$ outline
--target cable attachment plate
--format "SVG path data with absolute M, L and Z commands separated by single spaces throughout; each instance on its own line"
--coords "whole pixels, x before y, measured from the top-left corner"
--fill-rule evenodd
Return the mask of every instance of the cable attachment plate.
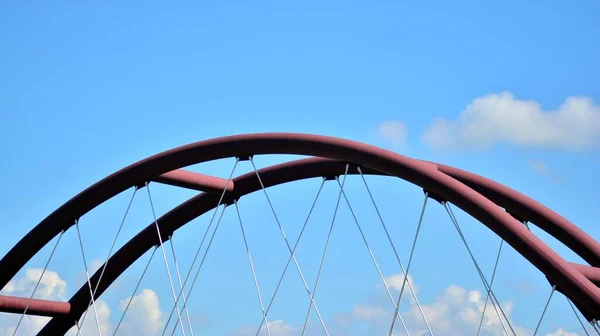
M 423 189 L 423 192 L 430 198 L 440 203 L 441 204 L 445 203 L 446 201 L 444 198 L 426 189 Z

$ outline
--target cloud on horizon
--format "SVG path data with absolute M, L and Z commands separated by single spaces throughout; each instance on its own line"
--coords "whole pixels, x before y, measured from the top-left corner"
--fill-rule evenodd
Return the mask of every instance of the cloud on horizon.
M 421 306 L 435 335 L 445 336 L 471 335 L 476 334 L 484 307 L 486 311 L 482 325 L 481 336 L 500 336 L 505 335 L 503 326 L 490 300 L 485 306 L 486 296 L 478 290 L 468 290 L 458 285 L 450 285 L 431 302 L 427 304 L 421 302 Z M 349 311 L 338 313 L 331 320 L 326 322 L 330 334 L 343 336 L 354 335 L 387 335 L 389 330 L 394 310 L 389 301 L 378 301 L 376 302 L 355 304 Z M 406 300 L 409 304 L 401 310 L 401 315 L 411 335 L 426 336 L 428 333 L 420 312 L 414 300 Z M 269 323 L 271 336 L 301 336 L 302 325 L 293 326 L 282 320 L 278 320 Z M 517 324 L 512 320 L 511 316 L 515 306 L 512 301 L 505 301 L 500 304 L 518 336 L 533 336 L 533 330 Z M 396 297 L 403 280 L 403 275 L 398 274 L 386 277 L 386 281 Z M 230 335 L 235 336 L 244 336 L 255 335 L 256 327 L 244 325 Z M 306 334 L 322 334 L 322 326 L 315 320 L 310 320 Z M 578 336 L 576 332 L 567 331 L 562 327 L 553 332 L 545 334 L 545 336 Z M 398 320 L 394 332 L 394 336 L 405 335 L 404 329 Z M 259 335 L 268 335 L 264 327 Z M 376 291 L 383 291 L 382 286 L 375 286 Z M 407 289 L 406 295 L 402 298 L 411 297 Z M 411 284 L 415 284 L 411 276 Z M 507 327 L 506 320 L 502 319 Z
M 164 325 L 164 313 L 160 309 L 159 300 L 153 290 L 143 288 L 140 293 L 134 297 L 122 324 L 119 329 L 119 335 L 137 335 L 142 334 L 151 336 L 160 334 Z M 55 272 L 47 269 L 33 298 L 40 299 L 65 301 L 65 291 L 68 284 Z M 43 269 L 39 268 L 26 269 L 23 275 L 10 281 L 2 290 L 2 294 L 29 297 L 42 273 Z M 108 335 L 112 334 L 116 326 L 112 324 L 111 316 L 112 312 L 107 303 L 101 299 L 95 301 L 99 325 L 102 335 Z M 51 318 L 36 316 L 25 316 L 18 329 L 18 334 L 36 334 Z M 2 314 L 0 318 L 0 336 L 8 335 L 12 336 L 21 315 L 17 314 Z M 91 306 L 81 329 L 82 334 L 97 334 L 98 330 L 94 310 Z M 66 335 L 76 335 L 78 330 L 74 326 Z M 122 300 L 119 306 L 122 313 L 127 299 Z
M 468 290 L 458 285 L 450 285 L 430 303 L 420 303 L 431 327 L 437 336 L 448 336 L 472 334 L 477 330 L 485 304 L 485 295 L 476 290 Z M 387 301 L 355 304 L 349 311 L 339 313 L 327 322 L 328 328 L 332 334 L 344 336 L 354 334 L 356 330 L 366 330 L 366 334 L 387 334 L 394 308 Z M 152 289 L 142 289 L 132 300 L 124 320 L 119 329 L 120 335 L 157 335 L 161 333 L 164 326 L 166 314 L 160 308 L 159 298 Z M 55 272 L 48 270 L 43 277 L 35 297 L 53 300 L 62 299 L 67 283 Z M 5 294 L 27 296 L 33 289 L 41 273 L 41 269 L 26 269 L 24 275 L 12 281 L 1 291 Z M 401 314 L 409 331 L 415 335 L 426 335 L 427 331 L 418 307 L 414 300 L 406 299 Z M 499 336 L 505 333 L 491 302 L 488 302 L 482 328 L 482 336 Z M 111 310 L 106 302 L 100 299 L 95 302 L 102 335 L 113 333 L 115 326 L 111 317 Z M 269 329 L 272 336 L 295 336 L 301 334 L 302 326 L 293 326 L 282 319 L 269 321 Z M 18 330 L 26 334 L 34 334 L 44 326 L 50 318 L 26 316 Z M 20 315 L 16 314 L 0 315 L 0 335 L 12 335 Z M 521 336 L 533 335 L 532 330 L 515 324 L 510 318 L 515 304 L 511 301 L 504 301 L 502 306 L 517 334 Z M 90 310 L 81 331 L 85 334 L 97 334 L 97 327 L 93 309 Z M 397 296 L 403 280 L 400 274 L 384 277 L 394 295 Z M 256 330 L 254 325 L 243 325 L 229 334 L 236 336 L 254 335 Z M 577 336 L 577 333 L 560 328 L 545 336 Z M 311 319 L 308 326 L 308 334 L 320 332 L 320 325 Z M 120 300 L 118 309 L 123 312 L 130 298 Z M 403 335 L 403 329 L 398 321 L 394 335 Z M 77 330 L 73 327 L 67 335 L 75 335 Z M 375 286 L 373 290 L 381 292 L 383 286 Z M 417 289 L 414 279 L 410 277 L 411 284 Z M 266 335 L 266 329 L 263 328 L 261 335 Z M 405 298 L 410 295 L 407 290 Z

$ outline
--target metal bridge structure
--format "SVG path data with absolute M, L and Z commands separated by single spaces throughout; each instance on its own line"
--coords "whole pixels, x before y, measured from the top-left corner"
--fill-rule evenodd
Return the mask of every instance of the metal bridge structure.
M 19 325 L 25 315 L 41 316 L 50 318 L 37 335 L 63 335 L 70 331 L 83 335 L 80 328 L 87 316 L 96 315 L 96 302 L 126 270 L 148 252 L 163 259 L 169 282 L 168 292 L 172 298 L 169 320 L 173 329 L 165 327 L 162 334 L 194 334 L 188 310 L 190 295 L 219 225 L 222 214 L 228 208 L 238 210 L 238 201 L 253 193 L 264 194 L 285 245 L 287 263 L 283 272 L 295 268 L 302 282 L 309 314 L 316 314 L 320 333 L 333 335 L 319 309 L 316 293 L 331 234 L 329 229 L 315 284 L 308 284 L 298 263 L 296 249 L 304 228 L 296 242 L 289 240 L 270 197 L 270 188 L 307 179 L 321 179 L 321 186 L 331 183 L 339 185 L 338 205 L 348 201 L 344 186 L 345 179 L 352 176 L 363 181 L 378 216 L 372 223 L 382 227 L 387 235 L 383 242 L 391 245 L 403 279 L 399 294 L 390 291 L 358 220 L 354 220 L 389 298 L 389 335 L 411 335 L 411 329 L 405 325 L 400 307 L 402 298 L 410 295 L 417 305 L 427 335 L 442 334 L 429 323 L 427 311 L 422 309 L 414 289 L 408 279 L 423 217 L 427 204 L 443 207 L 467 252 L 474 270 L 484 289 L 487 301 L 482 314 L 496 314 L 505 335 L 518 335 L 492 289 L 498 258 L 492 274 L 485 274 L 464 235 L 453 209 L 460 209 L 500 238 L 499 258 L 503 243 L 508 245 L 546 277 L 551 298 L 557 292 L 566 297 L 585 334 L 600 334 L 600 244 L 576 225 L 540 203 L 506 186 L 476 174 L 442 164 L 410 158 L 388 150 L 349 140 L 317 135 L 285 133 L 263 133 L 230 136 L 201 141 L 165 151 L 132 164 L 95 183 L 69 200 L 32 228 L 0 261 L 0 288 L 4 288 L 43 247 L 57 247 L 66 231 L 76 230 L 81 250 L 72 252 L 82 255 L 87 276 L 85 282 L 67 301 L 42 300 L 35 297 L 35 293 L 55 250 L 50 253 L 39 280 L 30 296 L 0 295 L 0 314 L 20 315 L 19 324 L 10 331 L 19 336 Z M 80 232 L 86 214 L 114 197 L 128 190 L 147 193 L 152 205 L 150 187 L 154 184 L 162 184 L 199 191 L 197 195 L 162 215 L 157 215 L 152 207 L 153 221 L 118 249 L 115 244 L 125 221 L 126 213 L 112 243 L 107 241 L 108 258 L 94 273 L 89 273 Z M 413 244 L 409 256 L 400 256 L 384 219 L 380 214 L 367 180 L 373 175 L 406 181 L 423 190 L 424 196 Z M 198 237 L 198 247 L 188 272 L 180 272 L 172 245 L 167 245 L 179 229 L 205 213 L 212 217 L 203 237 Z M 269 312 L 282 279 L 282 275 L 270 302 L 261 294 L 241 216 L 239 222 L 252 273 L 262 320 L 256 324 L 257 332 L 275 336 L 269 328 Z M 206 175 L 184 169 L 193 165 L 221 159 L 231 159 L 233 167 L 227 178 Z M 565 259 L 532 231 L 532 226 L 544 231 L 581 258 L 586 263 L 576 263 Z M 258 169 L 254 162 L 257 156 L 286 154 L 308 156 Z M 236 176 L 234 169 L 241 164 L 251 164 L 251 172 Z M 547 306 L 545 302 L 540 307 L 540 325 Z M 476 334 L 482 332 L 481 322 Z

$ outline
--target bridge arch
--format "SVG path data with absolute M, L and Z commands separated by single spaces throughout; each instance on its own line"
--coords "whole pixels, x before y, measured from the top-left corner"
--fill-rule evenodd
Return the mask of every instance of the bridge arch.
M 338 166 L 347 162 L 368 168 L 370 172 L 395 176 L 417 185 L 454 204 L 480 221 L 508 243 L 540 270 L 554 283 L 580 306 L 589 312 L 600 312 L 600 290 L 571 264 L 567 262 L 523 226 L 513 217 L 497 206 L 502 206 L 511 211 L 517 211 L 527 219 L 537 223 L 544 223 L 541 227 L 571 248 L 594 266 L 598 265 L 600 253 L 597 242 L 563 218 L 545 210 L 546 208 L 503 186 L 469 173 L 450 167 L 413 159 L 376 147 L 347 140 L 316 135 L 276 133 L 231 136 L 203 141 L 180 147 L 155 155 L 125 168 L 98 182 L 70 200 L 41 222 L 16 245 L 0 262 L 0 283 L 3 287 L 33 255 L 59 233 L 73 225 L 75 220 L 103 202 L 132 186 L 138 186 L 188 165 L 229 157 L 244 157 L 263 154 L 295 154 L 315 156 L 338 160 L 309 159 L 311 164 Z M 237 187 L 246 176 L 233 181 L 233 189 L 230 194 L 242 194 L 243 187 Z M 207 193 L 196 197 L 215 202 L 215 194 Z M 327 174 L 322 171 L 313 171 L 313 177 Z M 309 161 L 299 164 L 295 162 L 288 165 L 289 169 L 296 165 L 301 166 Z M 294 170 L 286 170 L 286 174 L 292 174 Z M 146 229 L 133 239 L 145 234 Z M 283 167 L 275 167 L 273 172 Z

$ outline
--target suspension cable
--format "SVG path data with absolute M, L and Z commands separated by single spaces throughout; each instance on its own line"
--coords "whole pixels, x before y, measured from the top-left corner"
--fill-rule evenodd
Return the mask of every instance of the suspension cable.
M 42 280 L 45 273 L 60 241 L 65 231 L 61 229 L 61 231 L 47 261 L 35 286 L 29 298 L 26 306 L 13 332 L 13 336 L 15 336 L 20 325 L 31 303 L 35 293 Z
M 126 219 L 138 189 L 138 187 L 134 187 L 134 191 L 131 197 L 121 222 L 114 239 L 110 248 L 107 256 L 106 261 L 102 267 L 101 271 L 100 276 L 94 287 L 92 294 L 93 297 L 95 297 L 96 292 L 101 281 L 103 277 L 104 273 L 113 251 Z M 82 326 L 87 316 L 88 311 L 87 308 L 81 320 L 81 324 Z M 92 297 L 86 306 L 89 307 L 92 303 Z
M 556 285 L 553 285 L 548 299 L 543 310 L 533 335 L 534 336 L 536 335 L 541 325 L 542 321 L 544 317 L 553 295 L 556 289 Z
M 169 265 L 160 230 L 157 220 L 150 191 L 149 183 L 147 181 L 145 184 L 147 191 L 148 195 L 155 226 L 157 231 L 157 236 L 159 240 L 161 250 L 163 257 L 164 262 L 173 298 L 177 312 L 178 321 L 182 331 L 183 336 L 185 336 L 185 329 L 182 320 L 180 311 L 175 293 L 174 285 L 173 283 Z
M 390 244 L 401 269 L 403 276 L 408 276 L 402 262 L 385 223 L 372 193 L 369 187 L 360 167 L 356 167 L 362 179 L 364 185 L 371 200 L 375 210 L 381 223 L 387 238 Z M 430 335 L 433 336 L 433 332 L 432 331 L 415 292 L 409 280 L 408 285 L 423 320 Z M 399 310 L 400 303 L 399 301 L 396 306 Z
M 76 220 L 75 219 L 75 224 L 80 247 L 82 253 L 82 257 L 86 274 L 86 279 L 92 300 L 92 304 L 95 316 L 96 323 L 98 332 L 98 335 L 102 336 L 99 320 L 94 297 L 93 295 L 92 288 L 91 284 L 85 256 L 82 240 L 78 223 L 80 221 Z
M 153 250 L 147 263 L 139 279 L 131 296 L 128 301 L 127 305 L 124 309 L 120 319 L 113 333 L 113 336 L 116 335 L 117 332 L 119 328 L 132 301 L 141 283 L 141 282 L 145 275 L 154 256 L 156 251 L 159 247 L 155 245 Z
M 228 206 L 225 205 L 217 222 L 214 230 L 208 243 L 207 248 L 202 258 L 198 269 L 195 274 L 186 298 L 186 302 L 189 301 L 189 297 L 190 297 L 195 284 L 197 280 L 203 265 L 214 240 L 224 214 Z M 174 334 L 176 330 L 176 326 L 172 329 L 171 335 L 175 335 Z M 168 322 L 163 331 L 163 334 L 168 324 Z M 171 313 L 172 314 L 173 310 Z
M 333 216 L 327 237 L 316 278 L 312 293 L 312 299 L 314 300 L 322 272 L 324 265 L 325 260 L 331 237 L 336 217 L 338 211 L 344 185 L 346 181 L 349 166 L 350 165 L 346 164 L 343 181 L 341 187 L 337 200 Z M 309 301 L 309 304 L 301 335 L 304 336 L 305 334 L 311 311 L 312 305 Z M 338 178 L 336 176 L 336 181 Z
M 490 291 L 492 287 L 495 279 L 495 278 L 498 265 L 503 245 L 504 241 L 505 240 L 501 240 L 499 248 L 497 254 L 495 264 L 493 269 L 492 276 L 490 282 Z M 490 295 L 489 290 L 486 295 L 486 299 L 484 304 L 482 313 L 479 325 L 478 327 L 477 336 L 479 336 L 482 329 L 482 327 L 486 311 L 487 305 L 489 301 Z M 507 330 L 502 321 L 503 320 L 499 318 L 500 321 L 504 329 L 506 335 L 509 335 Z
M 183 283 L 182 285 L 181 277 L 177 261 L 174 246 L 173 236 L 172 234 L 169 238 L 171 249 L 173 256 L 176 273 L 177 279 L 181 290 L 182 287 L 183 289 Z M 193 330 L 187 305 L 186 306 L 187 301 L 184 296 L 183 301 L 183 310 L 187 318 L 188 325 L 190 332 L 191 335 L 194 336 Z
M 492 302 L 501 322 L 500 313 L 501 313 L 507 321 L 508 325 L 511 330 L 512 334 L 516 336 L 515 332 L 500 304 L 496 298 L 494 293 L 491 289 L 483 273 L 470 248 L 454 214 L 447 202 L 443 201 L 443 205 L 450 217 L 458 233 L 470 256 L 483 283 L 486 290 L 491 296 Z M 496 301 L 496 304 L 493 303 Z M 499 308 L 500 314 L 498 311 Z
M 269 303 L 266 310 L 266 314 L 268 314 L 271 308 L 275 298 L 281 285 L 287 271 L 292 260 L 292 255 L 294 255 L 296 250 L 303 235 L 307 226 L 309 220 L 317 202 L 326 180 L 327 179 L 323 178 L 315 198 L 311 206 L 307 216 L 305 220 L 301 230 L 292 250 L 292 254 L 288 258 L 286 265 L 279 279 L 278 283 L 276 287 Z M 258 336 L 263 325 L 265 321 L 264 317 L 260 324 L 255 336 Z
M 341 188 L 343 196 L 352 216 L 361 236 L 364 243 L 367 249 L 381 280 L 386 291 L 396 312 L 403 328 L 407 335 L 411 335 L 410 334 L 405 324 L 403 319 L 400 314 L 397 306 L 387 284 L 379 266 L 373 253 L 369 245 L 365 235 L 355 214 L 347 196 L 345 192 Z M 337 184 L 341 186 L 338 179 Z
M 266 322 L 265 325 L 268 336 L 271 336 L 271 334 L 268 321 L 263 302 L 261 293 L 253 263 L 249 246 L 247 240 L 241 217 L 241 216 L 237 202 L 237 200 L 234 200 L 234 203 L 236 210 L 237 215 L 239 222 L 242 235 L 250 266 L 252 274 L 255 287 L 258 297 L 262 314 Z
M 573 311 L 582 328 L 587 336 L 589 336 L 589 334 L 582 320 L 576 310 L 574 306 L 569 298 L 565 296 L 566 299 L 569 305 Z
M 267 192 L 263 182 L 251 156 L 249 159 L 253 167 L 255 173 L 258 179 L 265 196 L 276 221 L 283 238 L 295 264 L 308 295 L 309 296 L 317 314 L 324 331 L 327 336 L 330 336 L 328 331 L 318 308 L 312 296 L 309 288 L 302 271 L 300 267 L 293 251 L 290 245 L 284 230 L 275 211 Z
M 408 281 L 408 276 L 412 262 L 416 245 L 418 239 L 424 216 L 428 200 L 428 192 L 425 192 L 425 195 L 418 223 L 413 241 L 410 252 L 406 270 L 405 269 L 403 281 L 398 298 L 396 305 L 396 311 L 394 314 L 390 329 L 388 336 L 392 336 L 396 321 L 397 317 L 397 312 L 400 308 L 401 299 L 404 291 L 405 285 L 408 282 L 410 286 L 410 281 Z
M 203 245 L 212 225 L 219 208 L 222 202 L 227 191 L 227 187 L 231 181 L 236 168 L 239 162 L 239 158 L 236 158 L 236 160 L 225 185 L 225 187 L 221 193 L 219 200 L 214 210 L 206 230 L 200 243 L 198 247 L 189 269 L 184 280 L 183 285 L 177 296 L 176 302 L 178 302 L 184 292 L 184 289 L 187 282 L 199 255 Z M 169 316 L 161 335 L 165 336 L 164 335 L 165 332 L 174 312 L 175 306 L 174 304 Z M 184 307 L 186 304 L 184 301 Z

